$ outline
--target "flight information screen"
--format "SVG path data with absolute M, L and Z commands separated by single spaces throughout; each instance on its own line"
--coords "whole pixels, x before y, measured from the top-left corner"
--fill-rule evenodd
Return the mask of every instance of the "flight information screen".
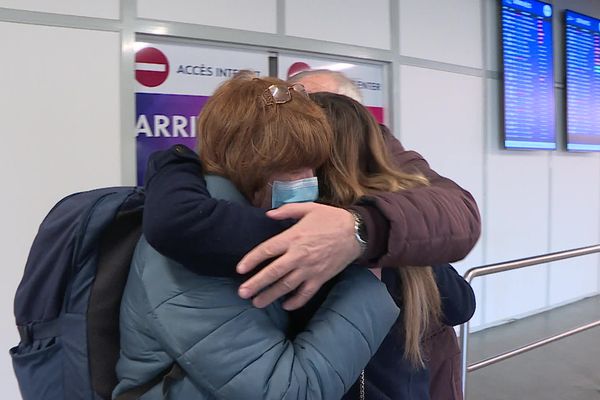
M 502 31 L 504 78 L 504 144 L 506 148 L 521 149 L 556 149 L 554 86 L 553 72 L 552 5 L 533 0 L 502 0 Z
M 566 82 L 567 104 L 567 149 L 574 151 L 600 151 L 600 20 L 567 10 L 565 14 L 566 30 Z

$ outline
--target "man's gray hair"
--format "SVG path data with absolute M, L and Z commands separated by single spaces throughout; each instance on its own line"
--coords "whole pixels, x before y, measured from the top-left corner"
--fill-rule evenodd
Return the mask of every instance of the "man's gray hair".
M 316 76 L 325 77 L 331 80 L 335 86 L 335 93 L 347 96 L 361 103 L 362 103 L 362 97 L 358 88 L 354 82 L 346 76 L 340 72 L 324 69 L 317 69 L 313 70 L 307 70 L 299 72 L 288 79 L 289 83 L 296 83 L 307 77 Z

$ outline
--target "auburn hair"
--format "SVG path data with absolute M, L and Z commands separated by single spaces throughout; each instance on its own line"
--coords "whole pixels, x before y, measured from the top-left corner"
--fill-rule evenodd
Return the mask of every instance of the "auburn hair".
M 231 180 L 247 199 L 252 200 L 255 194 L 265 186 L 273 173 L 291 171 L 303 168 L 317 169 L 329 158 L 333 142 L 333 135 L 323 110 L 306 96 L 303 92 L 289 88 L 289 84 L 279 79 L 266 77 L 258 78 L 250 71 L 243 71 L 235 77 L 225 82 L 217 89 L 201 111 L 197 126 L 197 133 L 200 158 L 205 172 L 223 176 Z M 288 88 L 292 99 L 284 103 L 275 104 L 269 91 L 271 84 Z
M 378 192 L 395 192 L 409 188 L 428 185 L 428 180 L 421 174 L 403 172 L 394 165 L 384 141 L 380 126 L 369 111 L 358 102 L 344 95 L 323 92 L 311 94 L 311 98 L 322 107 L 327 116 L 334 135 L 334 144 L 331 158 L 317 173 L 320 184 L 321 198 L 328 203 L 340 206 L 347 206 L 357 201 L 360 197 Z M 401 296 L 404 327 L 404 357 L 415 367 L 424 367 L 421 342 L 428 328 L 439 321 L 441 313 L 441 301 L 439 291 L 431 267 L 398 266 L 397 270 L 401 284 Z

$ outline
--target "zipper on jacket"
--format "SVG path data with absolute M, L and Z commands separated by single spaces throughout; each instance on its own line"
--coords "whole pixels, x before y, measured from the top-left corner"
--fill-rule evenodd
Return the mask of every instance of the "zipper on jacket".
M 359 396 L 360 400 L 365 400 L 365 371 L 364 368 L 361 372 L 359 380 Z

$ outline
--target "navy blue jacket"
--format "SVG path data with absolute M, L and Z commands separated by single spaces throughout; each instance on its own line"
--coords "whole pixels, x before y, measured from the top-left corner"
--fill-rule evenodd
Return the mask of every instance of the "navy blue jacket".
M 190 266 L 196 265 L 199 259 L 206 260 L 202 264 L 210 267 L 198 271 L 205 275 L 216 276 L 232 276 L 236 273 L 232 269 L 243 256 L 258 244 L 292 226 L 290 221 L 274 221 L 265 215 L 265 210 L 222 200 L 213 199 L 208 192 L 197 155 L 193 151 L 182 145 L 177 145 L 168 150 L 155 153 L 150 157 L 146 174 L 146 197 L 143 221 L 144 234 L 151 245 L 163 254 L 183 265 Z M 231 229 L 232 225 L 238 229 Z
M 194 271 L 204 275 L 233 277 L 238 276 L 233 266 L 252 248 L 292 225 L 293 221 L 275 221 L 265 216 L 266 210 L 213 199 L 207 190 L 199 160 L 196 154 L 184 146 L 178 145 L 168 150 L 155 153 L 150 157 L 146 178 L 146 201 L 143 224 L 143 231 L 149 243 L 161 253 Z M 427 370 L 414 370 L 403 358 L 402 318 L 399 318 L 366 369 L 367 398 L 425 400 L 429 399 Z M 457 325 L 471 318 L 475 308 L 475 299 L 472 289 L 448 263 L 433 268 L 442 300 L 443 322 L 448 325 Z M 303 322 L 296 325 L 300 331 L 324 297 L 330 286 L 326 286 L 309 305 L 292 317 Z M 399 298 L 398 278 L 392 269 L 384 268 L 382 279 L 393 297 Z M 355 398 L 352 389 L 346 398 Z M 209 260 L 199 265 L 198 259 Z
M 414 369 L 402 356 L 404 352 L 403 321 L 400 316 L 365 369 L 365 397 L 370 400 L 425 400 L 430 399 L 429 391 L 430 381 L 429 371 L 425 369 Z M 448 326 L 453 326 L 461 324 L 469 320 L 475 311 L 475 297 L 471 287 L 450 264 L 432 266 L 442 301 L 442 323 Z M 395 270 L 385 267 L 382 271 L 382 279 L 397 304 L 401 309 L 400 290 L 398 276 Z M 348 400 L 359 399 L 359 386 L 355 384 L 343 399 Z

